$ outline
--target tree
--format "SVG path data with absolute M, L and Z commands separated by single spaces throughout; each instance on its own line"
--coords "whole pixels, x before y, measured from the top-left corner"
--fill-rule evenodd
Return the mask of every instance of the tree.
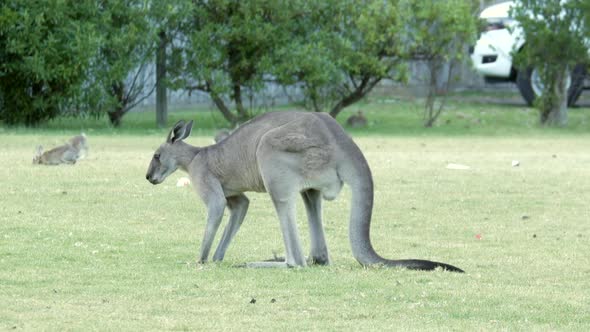
M 139 0 L 67 1 L 52 0 L 47 2 L 27 1 L 13 1 L 3 5 L 0 10 L 0 49 L 1 69 L 0 82 L 1 118 L 8 123 L 22 123 L 33 125 L 60 115 L 91 115 L 100 116 L 106 113 L 113 125 L 118 126 L 123 116 L 132 108 L 152 93 L 154 87 L 147 87 L 144 83 L 148 61 L 152 59 L 155 39 L 146 16 L 148 3 Z
M 99 4 L 98 30 L 102 38 L 101 45 L 93 62 L 93 72 L 90 78 L 95 88 L 101 91 L 98 103 L 88 102 L 89 112 L 106 112 L 111 123 L 116 127 L 120 125 L 123 116 L 142 101 L 150 96 L 155 88 L 154 84 L 147 86 L 144 79 L 147 75 L 148 65 L 152 61 L 156 46 L 156 35 L 148 19 L 148 7 L 146 1 L 136 0 L 102 0 Z
M 192 5 L 190 1 L 166 0 L 160 0 L 150 2 L 149 13 L 150 23 L 157 36 L 157 43 L 155 60 L 156 74 L 156 124 L 159 128 L 163 128 L 167 126 L 167 114 L 168 104 L 167 91 L 170 84 L 168 77 L 168 71 L 169 67 L 173 67 L 181 62 L 172 63 L 171 49 L 175 42 L 183 43 L 186 38 L 183 38 L 183 27 L 189 23 L 187 19 L 191 16 L 186 14 L 192 10 Z M 175 47 L 177 52 L 182 47 Z
M 305 94 L 307 107 L 316 111 L 328 110 L 334 118 L 346 107 L 362 99 L 384 78 L 400 78 L 403 67 L 402 59 L 399 55 L 395 8 L 396 1 L 383 1 L 327 0 L 281 2 L 265 0 L 238 1 L 233 0 L 196 1 L 185 26 L 186 41 L 180 43 L 173 53 L 178 66 L 174 66 L 175 86 L 208 93 L 217 107 L 229 122 L 238 123 L 247 119 L 250 114 L 244 102 L 245 97 L 261 90 L 268 82 L 301 87 Z M 235 112 L 230 109 L 231 103 L 235 108 Z
M 174 78 L 174 86 L 207 93 L 213 101 L 226 120 L 234 124 L 247 120 L 250 116 L 245 100 L 246 96 L 263 88 L 268 74 L 271 70 L 273 49 L 281 42 L 283 32 L 285 13 L 289 14 L 289 3 L 269 0 L 253 0 L 249 1 L 229 0 L 194 0 L 191 9 L 186 11 L 188 15 L 182 28 L 185 39 L 172 46 L 172 65 L 168 70 Z M 231 106 L 229 102 L 233 103 L 236 111 L 231 111 Z
M 167 123 L 167 86 L 166 82 L 167 62 L 167 58 L 166 54 L 168 42 L 166 32 L 162 30 L 159 34 L 159 41 L 156 53 L 156 125 L 160 128 L 166 127 Z
M 276 74 L 284 83 L 299 84 L 305 93 L 307 107 L 316 111 L 328 111 L 334 118 L 345 108 L 361 100 L 380 82 L 386 78 L 404 80 L 404 63 L 400 53 L 399 26 L 396 13 L 398 0 L 382 1 L 329 0 L 327 1 L 311 1 L 302 7 L 301 14 L 297 21 L 291 42 L 279 51 L 285 61 L 281 63 Z
M 583 59 L 587 59 L 588 51 L 588 39 L 583 39 L 587 33 L 587 26 L 583 20 L 587 19 L 582 6 L 587 6 L 586 1 L 582 0 L 559 1 L 551 0 L 518 0 L 510 13 L 519 23 L 526 43 L 521 51 L 514 50 L 515 61 L 522 67 L 532 67 L 537 69 L 544 84 L 542 94 L 535 102 L 536 107 L 540 110 L 540 122 L 545 125 L 556 126 L 565 126 L 568 120 L 567 97 L 568 78 L 571 70 Z
M 586 71 L 588 73 L 590 73 L 590 2 L 587 1 L 583 1 L 580 3 L 580 7 L 583 13 L 584 21 L 583 28 L 583 32 L 585 37 L 584 41 L 588 52 L 586 59 L 586 66 L 587 64 Z
M 448 92 L 456 64 L 463 60 L 467 53 L 465 47 L 474 43 L 477 37 L 477 19 L 474 14 L 478 1 L 451 0 L 445 1 L 402 0 L 398 11 L 399 15 L 399 20 L 402 24 L 403 45 L 405 53 L 408 58 L 420 60 L 426 64 L 427 72 L 426 76 L 427 88 L 423 119 L 424 127 L 432 127 L 444 109 L 445 97 Z
M 53 118 L 72 105 L 76 95 L 82 90 L 93 57 L 99 45 L 100 39 L 94 27 L 93 18 L 98 13 L 93 1 L 65 1 L 49 0 L 44 2 L 4 1 L 0 7 L 0 119 L 9 124 L 18 124 L 35 125 L 43 121 Z

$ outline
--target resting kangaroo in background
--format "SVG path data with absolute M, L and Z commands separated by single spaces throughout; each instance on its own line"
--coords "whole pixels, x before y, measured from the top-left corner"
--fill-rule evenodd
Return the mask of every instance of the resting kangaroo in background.
M 366 127 L 368 122 L 366 118 L 361 110 L 359 110 L 356 114 L 352 115 L 347 119 L 346 124 L 347 125 L 353 128 L 359 128 Z
M 73 137 L 68 140 L 67 144 L 71 146 L 78 151 L 78 160 L 83 159 L 87 156 L 88 150 L 89 149 L 86 135 L 84 133 L 80 133 L 82 134 Z
M 83 132 L 81 135 L 75 136 L 68 140 L 66 144 L 59 146 L 47 151 L 43 152 L 43 147 L 39 145 L 36 149 L 36 154 L 33 159 L 34 164 L 56 165 L 63 164 L 75 164 L 78 160 L 82 159 L 86 156 L 88 149 L 86 136 Z
M 238 230 L 248 209 L 249 201 L 243 193 L 248 191 L 268 192 L 278 215 L 286 252 L 286 262 L 261 262 L 252 266 L 306 266 L 306 260 L 299 238 L 295 217 L 295 205 L 298 194 L 302 197 L 306 208 L 310 230 L 311 252 L 310 263 L 327 265 L 330 261 L 322 223 L 321 199 L 334 200 L 345 182 L 351 187 L 352 197 L 349 230 L 350 241 L 354 257 L 362 265 L 382 264 L 388 266 L 422 270 L 432 270 L 438 267 L 451 271 L 464 272 L 458 268 L 448 264 L 422 260 L 391 260 L 383 258 L 374 251 L 370 239 L 370 226 L 373 203 L 373 183 L 370 169 L 360 149 L 333 118 L 324 113 L 284 112 L 263 114 L 242 125 L 229 136 L 218 143 L 207 147 L 194 147 L 182 141 L 190 135 L 193 122 L 179 121 L 170 132 L 166 141 L 155 152 L 148 169 L 146 179 L 153 184 L 163 183 L 164 179 L 179 168 L 187 172 L 197 192 L 206 205 L 208 212 L 207 223 L 199 257 L 200 262 L 207 261 L 214 237 L 222 219 L 225 207 L 230 209 L 230 219 L 212 259 L 216 261 L 222 260 L 230 242 Z
M 36 149 L 36 154 L 33 159 L 33 164 L 55 165 L 64 164 L 75 164 L 78 159 L 78 151 L 69 144 L 65 144 L 44 152 L 43 151 L 43 147 L 39 145 Z

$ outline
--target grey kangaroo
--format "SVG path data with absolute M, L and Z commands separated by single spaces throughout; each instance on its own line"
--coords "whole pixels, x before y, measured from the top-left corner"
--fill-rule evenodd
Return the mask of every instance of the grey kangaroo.
M 166 140 L 155 152 L 148 168 L 146 179 L 153 184 L 158 184 L 179 168 L 188 173 L 197 193 L 206 205 L 208 212 L 206 228 L 200 250 L 199 262 L 207 262 L 214 237 L 220 224 L 226 207 L 230 209 L 230 218 L 213 257 L 214 262 L 222 260 L 230 242 L 240 227 L 248 209 L 249 201 L 244 191 L 268 192 L 278 215 L 286 252 L 285 262 L 260 262 L 249 265 L 255 267 L 279 267 L 306 266 L 307 262 L 299 238 L 295 217 L 296 196 L 301 196 L 307 212 L 311 246 L 310 264 L 329 264 L 330 260 L 322 223 L 322 199 L 331 200 L 336 198 L 345 182 L 351 187 L 352 195 L 349 229 L 349 236 L 353 254 L 357 261 L 364 266 L 375 264 L 421 270 L 432 270 L 438 267 L 449 271 L 464 272 L 458 268 L 449 264 L 417 259 L 397 260 L 384 259 L 374 250 L 370 240 L 370 226 L 373 203 L 373 180 L 367 161 L 359 148 L 334 119 L 323 113 L 289 112 L 271 112 L 259 116 L 244 124 L 218 143 L 207 147 L 196 147 L 183 142 L 190 134 L 193 122 L 180 121 L 173 127 Z
M 82 134 L 71 138 L 64 144 L 44 152 L 42 146 L 37 146 L 36 150 L 36 154 L 33 159 L 34 164 L 56 165 L 63 164 L 75 164 L 78 160 L 82 159 L 87 155 L 88 149 L 88 145 L 86 136 L 83 132 Z
M 71 146 L 78 151 L 78 160 L 83 159 L 87 156 L 89 148 L 87 138 L 85 134 L 81 133 L 80 135 L 76 136 L 73 137 L 68 140 L 67 144 Z
M 366 127 L 368 122 L 366 118 L 361 110 L 359 110 L 356 114 L 352 115 L 347 119 L 346 124 L 348 126 L 354 128 L 359 128 Z

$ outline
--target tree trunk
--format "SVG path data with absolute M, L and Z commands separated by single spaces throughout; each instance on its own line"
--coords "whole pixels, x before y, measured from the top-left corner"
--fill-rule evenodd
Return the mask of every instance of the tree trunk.
M 121 121 L 124 114 L 123 110 L 121 107 L 117 107 L 117 109 L 113 112 L 109 112 L 108 115 L 110 122 L 114 127 L 118 127 L 121 125 Z
M 335 119 L 339 113 L 346 107 L 351 105 L 359 101 L 371 91 L 375 86 L 375 85 L 381 81 L 381 78 L 375 78 L 372 82 L 370 77 L 365 77 L 357 87 L 350 93 L 344 97 L 335 105 L 333 107 L 329 113 Z
M 311 102 L 313 109 L 314 112 L 321 112 L 323 105 L 318 101 L 321 99 L 318 95 L 318 91 L 316 87 L 313 87 L 309 88 L 309 83 L 306 83 L 308 87 L 309 94 L 309 98 Z
M 568 122 L 567 95 L 567 91 L 566 80 L 568 69 L 560 70 L 557 72 L 555 81 L 544 94 L 542 98 L 541 115 L 541 124 L 549 126 L 566 126 Z M 553 92 L 547 96 L 544 95 L 548 92 Z
M 249 116 L 248 115 L 243 105 L 242 98 L 241 86 L 238 84 L 234 84 L 233 87 L 233 96 L 234 102 L 236 106 L 237 112 L 238 113 L 237 120 L 239 122 L 243 122 L 247 120 Z
M 453 70 L 453 61 L 449 62 L 446 76 L 444 73 L 444 60 L 440 58 L 427 59 L 427 65 L 429 72 L 428 83 L 429 85 L 427 95 L 425 102 L 424 121 L 424 126 L 427 128 L 431 128 L 434 124 L 442 112 L 443 111 L 445 98 L 448 92 Z M 437 107 L 436 103 L 437 98 L 439 102 Z
M 157 127 L 162 128 L 167 127 L 167 89 L 165 81 L 166 77 L 166 52 L 167 40 L 165 31 L 161 31 L 159 34 L 159 38 L 160 38 L 156 56 L 156 121 Z
M 210 96 L 213 101 L 218 109 L 222 114 L 226 120 L 232 124 L 232 126 L 237 124 L 239 121 L 237 117 L 233 114 L 231 112 L 227 106 L 225 104 L 222 98 L 216 93 L 212 91 L 211 90 L 210 95 Z
M 424 123 L 424 127 L 428 128 L 432 127 L 436 119 L 434 116 L 435 98 L 434 91 L 430 90 L 432 91 L 429 91 L 427 97 L 426 96 L 424 115 L 423 119 Z M 429 89 L 432 89 L 432 86 L 430 86 Z
M 116 81 L 111 84 L 111 94 L 117 102 L 116 106 L 114 111 L 108 113 L 109 119 L 111 123 L 114 127 L 118 127 L 121 125 L 121 121 L 126 112 L 125 109 L 126 104 L 125 95 L 125 83 L 122 81 Z
M 427 66 L 429 73 L 428 81 L 427 94 L 425 101 L 425 107 L 423 119 L 425 128 L 429 128 L 433 126 L 435 120 L 434 115 L 434 111 L 436 96 L 436 92 L 438 85 L 438 74 L 439 70 L 438 63 L 436 59 L 427 59 Z

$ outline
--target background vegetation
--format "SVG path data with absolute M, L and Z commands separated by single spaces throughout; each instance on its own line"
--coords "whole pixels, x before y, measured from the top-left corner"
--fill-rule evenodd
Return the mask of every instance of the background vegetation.
M 231 0 L 196 1 L 55 1 L 55 6 L 39 2 L 12 0 L 1 4 L 0 14 L 0 120 L 7 124 L 22 124 L 33 126 L 61 115 L 108 117 L 114 126 L 119 126 L 123 116 L 156 88 L 145 83 L 147 64 L 157 62 L 158 112 L 165 115 L 165 88 L 195 90 L 207 93 L 227 122 L 234 125 L 249 119 L 256 106 L 251 98 L 270 83 L 302 91 L 301 105 L 313 111 L 329 111 L 334 118 L 345 108 L 359 101 L 384 79 L 404 82 L 407 78 L 407 64 L 409 60 L 426 56 L 440 65 L 466 52 L 462 44 L 473 44 L 477 33 L 475 0 L 455 0 L 434 7 L 415 0 L 368 1 L 340 0 L 313 0 L 281 2 L 262 0 L 239 1 Z M 455 37 L 433 42 L 432 35 Z M 159 117 L 159 125 L 164 126 L 164 115 Z
M 408 63 L 417 59 L 426 61 L 429 74 L 423 123 L 428 127 L 433 125 L 444 108 L 444 99 L 437 103 L 436 98 L 448 92 L 454 66 L 463 60 L 468 45 L 473 45 L 479 32 L 478 10 L 481 0 L 454 0 L 439 2 L 412 0 L 365 1 L 343 0 L 305 0 L 282 2 L 264 0 L 160 1 L 119 0 L 93 1 L 52 0 L 48 2 L 9 0 L 0 4 L 0 121 L 7 125 L 22 124 L 34 126 L 58 116 L 107 116 L 114 126 L 120 126 L 123 116 L 156 90 L 157 125 L 166 126 L 167 89 L 199 91 L 207 94 L 226 121 L 234 125 L 249 119 L 256 110 L 255 95 L 270 84 L 300 92 L 297 102 L 308 110 L 327 111 L 335 118 L 343 109 L 363 100 L 383 79 L 404 83 L 408 78 Z M 537 68 L 547 83 L 538 105 L 541 111 L 541 122 L 552 125 L 567 125 L 565 73 L 574 66 L 581 65 L 575 72 L 581 75 L 586 71 L 590 32 L 587 21 L 589 7 L 582 1 L 528 1 L 520 0 L 512 13 L 521 24 L 527 43 L 523 50 L 513 50 L 523 68 Z M 147 78 L 156 75 L 155 84 Z
M 590 15 L 589 7 L 585 5 L 586 1 L 578 0 L 563 2 L 539 0 L 525 0 L 515 2 L 516 6 L 511 9 L 511 15 L 521 24 L 513 29 L 521 29 L 525 42 L 521 50 L 514 50 L 515 59 L 521 68 L 534 68 L 538 70 L 540 79 L 545 83 L 542 88 L 542 95 L 535 103 L 540 112 L 540 122 L 544 124 L 564 126 L 568 124 L 568 87 L 577 84 L 577 77 L 585 75 L 590 62 L 590 28 L 585 21 Z M 575 96 L 580 94 L 582 86 L 576 88 Z

